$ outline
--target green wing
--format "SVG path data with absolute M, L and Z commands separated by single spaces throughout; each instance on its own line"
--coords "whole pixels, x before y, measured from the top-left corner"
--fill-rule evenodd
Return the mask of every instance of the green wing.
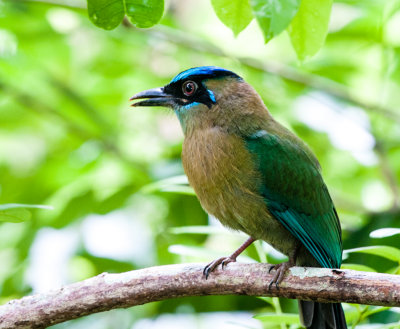
M 270 212 L 295 236 L 300 240 L 323 267 L 332 268 L 339 268 L 342 260 L 342 251 L 341 230 L 338 216 L 328 191 L 320 173 L 318 162 L 309 149 L 300 141 L 294 138 L 282 138 L 276 135 L 267 133 L 265 130 L 261 130 L 245 139 L 247 147 L 256 160 L 258 168 L 262 175 L 263 184 L 260 188 Z

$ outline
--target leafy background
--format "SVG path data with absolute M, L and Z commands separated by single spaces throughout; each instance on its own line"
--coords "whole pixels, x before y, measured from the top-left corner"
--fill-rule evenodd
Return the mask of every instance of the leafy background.
M 138 91 L 164 85 L 179 72 L 192 66 L 217 65 L 236 71 L 256 88 L 275 117 L 306 141 L 316 153 L 322 165 L 325 179 L 337 206 L 342 221 L 346 268 L 393 273 L 399 273 L 400 194 L 398 184 L 400 176 L 400 33 L 400 1 L 318 1 L 314 0 L 250 1 L 147 1 L 148 7 L 140 7 L 141 1 L 88 1 L 75 0 L 53 1 L 0 1 L 0 303 L 32 293 L 44 291 L 105 272 L 120 272 L 161 264 L 200 261 L 205 262 L 230 253 L 245 239 L 243 235 L 225 230 L 204 212 L 186 182 L 180 161 L 182 134 L 175 116 L 163 109 L 130 109 L 128 98 Z M 242 296 L 211 296 L 171 300 L 94 315 L 59 325 L 54 328 L 299 328 L 296 301 Z M 400 315 L 397 309 L 345 304 L 347 322 L 354 328 L 400 328 Z M 285 258 L 262 242 L 251 247 L 240 260 L 279 262 Z

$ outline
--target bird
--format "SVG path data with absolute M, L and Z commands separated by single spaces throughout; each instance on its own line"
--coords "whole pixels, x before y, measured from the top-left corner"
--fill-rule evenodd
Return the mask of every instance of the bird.
M 294 265 L 339 269 L 342 261 L 342 241 L 339 217 L 322 176 L 320 164 L 311 149 L 297 136 L 274 119 L 255 89 L 236 73 L 218 66 L 202 66 L 188 69 L 178 74 L 166 86 L 139 92 L 130 98 L 134 107 L 162 106 L 172 109 L 176 114 L 184 134 L 182 157 L 183 168 L 204 210 L 215 217 L 226 227 L 246 233 L 250 237 L 231 256 L 217 259 L 206 266 L 203 272 L 206 279 L 220 264 L 222 268 L 232 262 L 255 240 L 263 240 L 288 257 L 288 261 L 275 266 L 273 278 L 269 286 L 279 288 L 287 269 Z M 299 300 L 300 321 L 306 328 L 321 329 L 340 329 L 347 328 L 341 303 L 321 303 Z

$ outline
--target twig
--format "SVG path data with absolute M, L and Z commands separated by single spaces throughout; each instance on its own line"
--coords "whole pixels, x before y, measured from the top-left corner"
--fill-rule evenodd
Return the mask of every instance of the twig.
M 385 274 L 347 270 L 294 267 L 289 270 L 278 291 L 274 286 L 268 291 L 268 285 L 273 275 L 268 272 L 269 264 L 246 264 L 232 263 L 224 270 L 217 269 L 206 281 L 202 274 L 203 264 L 182 264 L 155 267 L 118 274 L 104 273 L 95 277 L 47 293 L 30 296 L 11 301 L 0 307 L 0 329 L 27 328 L 41 328 L 91 314 L 116 308 L 124 308 L 156 301 L 179 297 L 213 295 L 233 295 L 274 296 L 326 302 L 345 302 L 387 306 L 400 306 L 400 276 Z

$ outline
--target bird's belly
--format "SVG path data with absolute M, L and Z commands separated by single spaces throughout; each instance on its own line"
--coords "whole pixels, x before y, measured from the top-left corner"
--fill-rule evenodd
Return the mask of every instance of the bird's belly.
M 194 189 L 204 209 L 220 220 L 223 225 L 246 233 L 256 239 L 263 239 L 285 254 L 292 247 L 296 239 L 290 239 L 288 231 L 275 219 L 270 215 L 263 197 L 259 192 L 262 183 L 261 178 L 256 169 L 251 155 L 247 150 L 242 139 L 234 135 L 229 135 L 215 128 L 204 131 L 200 131 L 186 138 L 183 146 L 182 159 L 185 171 L 191 185 Z

